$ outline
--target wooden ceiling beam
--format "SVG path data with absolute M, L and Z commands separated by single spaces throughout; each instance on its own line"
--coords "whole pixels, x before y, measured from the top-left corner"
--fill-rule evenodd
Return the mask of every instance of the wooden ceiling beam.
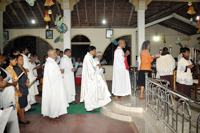
M 39 4 L 37 0 L 36 2 L 37 6 L 39 10 L 42 17 L 43 18 L 44 18 L 44 14 L 41 9 Z
M 28 6 L 36 22 L 39 27 L 40 27 L 40 25 L 37 19 L 37 18 L 34 13 L 32 9 L 28 3 Z
M 24 15 L 29 23 L 30 25 L 31 23 L 26 14 L 26 13 L 18 0 L 17 1 L 17 2 Z
M 60 8 L 58 4 L 57 0 L 56 1 L 56 5 L 60 16 L 61 14 L 62 16 Z
M 131 12 L 129 18 L 128 25 L 127 26 L 131 25 L 130 24 L 130 23 L 132 16 L 133 11 L 135 6 L 132 4 Z
M 24 26 L 16 11 L 14 9 L 10 3 L 9 6 L 11 9 L 15 14 L 15 15 L 20 23 L 22 24 L 22 25 L 24 29 Z
M 174 26 L 178 28 L 179 29 L 189 32 L 191 35 L 192 31 L 185 27 L 180 25 L 181 24 L 175 24 L 177 23 L 166 21 L 168 22 L 162 22 L 165 23 L 168 25 L 172 26 L 173 27 Z
M 199 2 L 199 0 L 151 0 L 154 1 L 162 1 L 175 2 Z
M 7 11 L 5 11 L 6 14 L 15 26 L 16 26 L 16 24 L 11 17 Z
M 120 26 L 122 26 L 122 16 L 124 11 L 125 3 L 127 1 L 124 0 L 123 5 L 123 7 L 121 8 L 123 8 L 121 13 L 120 22 Z
M 113 0 L 113 4 L 112 15 L 112 21 L 111 26 L 113 26 L 114 14 L 115 4 L 115 0 Z
M 87 9 L 86 4 L 86 0 L 84 0 L 85 12 L 86 19 L 87 25 L 88 27 L 89 25 L 89 24 L 87 16 Z
M 78 2 L 76 5 L 77 14 L 79 26 L 80 28 L 81 26 L 79 14 L 78 7 Z
M 95 26 L 97 26 L 97 15 L 96 4 L 96 0 L 95 1 Z

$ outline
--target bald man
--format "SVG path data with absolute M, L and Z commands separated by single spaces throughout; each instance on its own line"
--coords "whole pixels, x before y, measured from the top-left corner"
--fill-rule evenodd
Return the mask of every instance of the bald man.
M 44 73 L 43 84 L 42 103 L 42 112 L 43 116 L 48 116 L 51 118 L 58 118 L 60 115 L 67 114 L 67 107 L 69 107 L 68 103 L 65 97 L 66 97 L 65 93 L 63 80 L 62 75 L 63 72 L 64 74 L 64 69 L 60 69 L 58 65 L 55 60 L 57 57 L 56 51 L 51 49 L 48 52 L 48 57 L 45 64 Z
M 114 58 L 113 69 L 113 73 L 112 88 L 112 92 L 114 96 L 115 99 L 120 100 L 120 98 L 124 98 L 123 97 L 131 94 L 131 90 L 130 79 L 128 67 L 126 67 L 125 57 L 124 53 L 123 48 L 125 48 L 126 44 L 124 40 L 122 39 L 121 38 L 118 42 L 118 46 L 114 53 Z

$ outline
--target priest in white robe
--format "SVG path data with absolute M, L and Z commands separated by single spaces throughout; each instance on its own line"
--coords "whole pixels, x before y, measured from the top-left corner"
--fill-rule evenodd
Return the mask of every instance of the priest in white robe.
M 74 76 L 75 68 L 73 68 L 73 66 L 70 56 L 71 58 L 71 51 L 70 49 L 66 49 L 65 48 L 64 53 L 62 60 L 61 58 L 60 69 L 64 69 L 65 70 L 63 74 L 64 80 L 63 79 L 64 83 L 64 86 L 66 93 L 65 92 L 66 96 L 68 103 L 75 104 L 75 96 L 76 94 Z
M 113 73 L 112 88 L 112 92 L 115 96 L 114 98 L 118 100 L 120 100 L 120 98 L 124 98 L 123 97 L 131 94 L 131 87 L 130 82 L 129 69 L 128 71 L 125 62 L 125 58 L 123 50 L 124 47 L 125 49 L 126 44 L 124 40 L 122 39 L 121 38 L 118 42 L 118 46 L 114 53 L 114 58 L 113 69 Z M 119 97 L 120 96 L 122 97 Z
M 108 90 L 107 85 L 102 78 L 101 75 L 98 74 L 97 71 L 98 68 L 102 68 L 100 64 L 96 65 L 96 63 L 93 57 L 96 53 L 96 48 L 93 46 L 89 46 L 87 52 L 87 53 L 84 58 L 83 63 L 82 80 L 81 89 L 81 93 L 80 102 L 83 102 L 84 100 L 86 111 L 89 112 L 97 112 L 97 111 L 93 109 L 101 107 L 107 104 L 111 101 L 110 97 L 111 95 Z
M 38 89 L 36 84 L 31 84 L 33 85 L 29 86 L 29 93 L 27 97 L 28 103 L 29 104 L 25 107 L 25 111 L 33 111 L 37 109 L 35 108 L 31 108 L 31 105 L 36 103 L 35 96 L 36 95 L 38 95 L 39 94 Z M 33 73 L 31 62 L 29 62 L 29 60 L 27 56 L 26 56 L 29 52 L 28 48 L 24 47 L 23 46 L 21 50 L 21 54 L 23 57 L 23 66 L 25 69 L 28 75 L 28 79 L 30 80 L 35 77 Z
M 55 60 L 57 56 L 56 51 L 51 49 L 51 50 L 48 51 L 48 56 L 47 60 L 45 64 L 44 71 L 43 85 L 42 102 L 42 112 L 43 116 L 47 116 L 51 118 L 58 118 L 60 115 L 67 114 L 67 107 L 69 107 L 69 105 L 67 101 L 66 100 L 66 92 L 64 88 L 63 79 L 63 77 L 62 72 L 63 74 L 65 70 L 64 69 L 60 69 L 58 65 Z

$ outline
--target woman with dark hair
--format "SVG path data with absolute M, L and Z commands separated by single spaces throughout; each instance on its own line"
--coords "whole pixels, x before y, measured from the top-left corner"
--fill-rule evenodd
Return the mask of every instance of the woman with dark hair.
M 18 77 L 13 68 L 17 63 L 17 60 L 15 55 L 12 54 L 7 57 L 7 61 L 9 64 L 9 65 L 6 69 L 7 72 L 11 75 L 13 80 L 16 80 L 15 82 L 11 84 L 14 88 L 15 92 L 15 99 L 16 107 L 17 113 L 19 109 L 18 96 L 21 97 L 22 95 L 22 94 L 19 90 L 19 86 L 18 85 L 16 81 L 19 81 L 17 80 L 18 78 Z
M 148 41 L 143 42 L 142 47 L 141 53 L 140 55 L 141 59 L 141 63 L 140 68 L 138 79 L 138 84 L 141 88 L 141 90 L 139 98 L 141 99 L 145 99 L 145 96 L 144 98 L 143 93 L 145 85 L 145 73 L 148 73 L 148 77 L 152 77 L 152 73 L 151 64 L 152 63 L 154 58 L 158 58 L 156 57 L 152 57 L 149 52 L 150 46 L 151 48 L 150 41 L 146 40 Z
M 22 97 L 19 97 L 19 117 L 20 121 L 18 121 L 22 124 L 30 124 L 30 121 L 27 121 L 25 118 L 24 113 L 24 109 L 28 104 L 27 100 L 28 90 L 29 85 L 30 87 L 29 80 L 27 75 L 27 71 L 26 73 L 25 68 L 22 67 L 23 63 L 23 57 L 22 55 L 18 55 L 17 58 L 17 64 L 14 68 L 15 71 L 18 77 L 23 71 L 25 73 L 20 77 L 18 82 L 19 84 L 19 89 L 22 94 Z
M 19 107 L 17 100 L 18 102 L 18 94 L 16 97 L 16 92 L 20 95 L 19 89 L 18 91 L 15 87 L 17 84 L 18 80 L 14 80 L 12 77 L 12 74 L 8 72 L 2 68 L 0 70 L 3 77 L 3 79 L 7 81 L 7 85 L 6 86 L 2 91 L 3 107 L 5 109 L 11 107 L 13 107 L 12 111 L 7 123 L 7 129 L 4 129 L 9 133 L 10 133 L 14 132 L 19 133 L 19 130 L 17 130 L 18 124 L 18 120 L 17 115 L 18 105 Z M 12 60 L 14 59 L 15 61 L 15 56 L 13 55 L 8 56 L 8 58 Z M 0 60 L 0 63 L 2 63 L 2 60 Z M 13 64 L 16 64 L 14 60 Z M 0 55 L 0 59 L 1 57 L 3 55 Z
M 179 83 L 178 86 L 177 90 L 183 94 L 189 97 L 191 97 L 191 86 L 193 83 L 193 79 L 192 75 L 191 70 L 193 67 L 191 61 L 189 59 L 190 49 L 185 47 L 185 48 L 182 49 L 182 51 L 183 57 L 179 59 L 178 64 L 177 72 L 177 76 L 176 81 Z

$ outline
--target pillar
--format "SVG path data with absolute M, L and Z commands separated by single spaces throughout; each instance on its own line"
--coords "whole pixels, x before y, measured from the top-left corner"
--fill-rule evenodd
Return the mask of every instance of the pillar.
M 0 51 L 3 55 L 3 11 L 0 10 Z
M 63 9 L 64 21 L 64 22 L 67 26 L 68 27 L 68 31 L 67 32 L 63 34 L 63 47 L 64 49 L 68 48 L 71 49 L 71 11 L 73 10 L 73 6 L 78 2 L 80 1 L 78 0 L 57 0 L 59 4 L 60 4 L 62 9 Z
M 64 32 L 63 39 L 64 49 L 68 48 L 71 49 L 71 10 L 67 9 L 63 9 L 63 13 L 65 18 L 64 19 L 65 22 L 68 27 L 68 30 L 65 34 Z
M 3 13 L 6 9 L 6 6 L 12 2 L 13 1 L 7 0 L 1 0 L 3 1 L 0 0 L 0 51 L 3 55 Z
M 138 31 L 137 38 L 138 48 L 137 46 L 138 50 L 138 70 L 139 70 L 141 62 L 140 56 L 142 45 L 142 44 L 145 40 L 145 10 L 147 9 L 147 5 L 153 0 L 139 1 L 141 0 L 129 0 L 129 2 L 133 4 L 135 7 L 136 12 L 137 10 L 137 26 L 138 30 L 136 31 Z

